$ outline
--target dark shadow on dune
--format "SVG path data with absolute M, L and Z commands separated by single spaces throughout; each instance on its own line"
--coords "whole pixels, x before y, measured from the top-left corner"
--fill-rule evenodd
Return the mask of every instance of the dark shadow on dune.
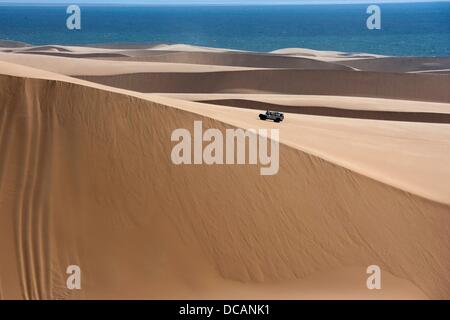
M 19 52 L 16 52 L 22 54 L 43 55 L 60 57 L 81 58 L 103 58 L 112 57 L 116 58 L 122 57 L 126 57 L 125 55 L 117 53 L 80 53 L 58 52 L 47 52 L 41 51 L 43 52 L 33 51 L 23 51 Z
M 218 65 L 242 67 L 263 68 L 283 68 L 329 70 L 353 70 L 353 68 L 342 64 L 338 64 L 330 62 L 325 62 L 302 57 L 285 56 L 273 54 L 248 52 L 200 52 L 156 51 L 154 52 L 146 50 L 138 52 L 122 51 L 127 57 L 116 59 L 122 61 L 158 62 L 169 63 L 181 63 L 211 65 Z
M 54 50 L 59 53 L 72 52 L 72 51 L 62 46 L 57 46 L 48 45 L 44 46 L 37 46 L 23 49 L 23 50 L 17 52 L 23 53 L 34 52 L 38 53 L 42 51 L 50 50 Z
M 283 112 L 310 115 L 336 117 L 351 118 L 396 121 L 417 122 L 434 123 L 439 123 L 450 124 L 450 114 L 444 113 L 420 112 L 408 112 L 386 111 L 362 110 L 336 108 L 317 106 L 289 106 L 242 99 L 224 99 L 222 100 L 208 100 L 196 101 L 199 102 L 223 106 L 227 106 L 241 108 L 263 110 L 273 110 Z
M 443 75 L 414 74 L 404 73 L 359 72 L 342 70 L 311 70 L 289 69 L 254 69 L 250 70 L 216 71 L 212 72 L 149 72 L 107 75 L 92 75 L 76 76 L 77 78 L 110 86 L 146 93 L 269 93 L 315 95 L 350 96 L 381 98 L 450 103 L 450 77 Z

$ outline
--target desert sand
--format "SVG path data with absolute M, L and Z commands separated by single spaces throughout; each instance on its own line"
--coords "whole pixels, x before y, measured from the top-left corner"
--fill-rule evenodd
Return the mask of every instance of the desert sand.
M 389 57 L 291 48 L 269 53 L 259 53 L 181 45 L 157 45 L 35 46 L 5 40 L 0 51 L 0 299 L 198 299 L 450 299 L 450 82 L 448 58 Z M 262 176 L 254 165 L 213 165 L 175 166 L 171 161 L 171 132 L 178 128 L 191 128 L 195 120 L 202 120 L 204 128 L 280 128 L 280 171 L 274 176 Z M 375 264 L 382 268 L 382 290 L 366 289 L 366 267 Z M 82 290 L 68 290 L 66 267 L 77 264 L 82 270 Z M 285 120 L 281 124 L 259 121 L 258 114 L 268 108 L 285 112 Z

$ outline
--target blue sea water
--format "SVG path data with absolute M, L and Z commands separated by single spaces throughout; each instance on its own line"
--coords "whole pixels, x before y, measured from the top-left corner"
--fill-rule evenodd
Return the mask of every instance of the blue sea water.
M 28 6 L 0 5 L 0 39 L 14 40 L 34 44 L 148 43 L 183 43 L 206 46 L 258 51 L 270 51 L 281 48 L 294 47 L 352 52 L 363 52 L 392 55 L 439 56 L 450 56 L 450 3 L 381 4 L 381 30 L 368 30 L 366 26 L 367 12 L 367 5 L 356 4 L 350 5 L 251 6 L 81 6 L 82 30 L 71 31 L 66 28 L 66 6 Z

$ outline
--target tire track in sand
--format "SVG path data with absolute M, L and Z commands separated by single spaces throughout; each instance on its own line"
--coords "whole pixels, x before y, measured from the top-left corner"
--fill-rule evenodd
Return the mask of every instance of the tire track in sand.
M 16 232 L 17 238 L 19 263 L 21 271 L 21 280 L 25 299 L 40 299 L 45 298 L 47 290 L 46 261 L 48 257 L 44 248 L 48 248 L 43 237 L 44 230 L 47 231 L 48 218 L 44 222 L 44 202 L 45 183 L 43 179 L 44 169 L 44 151 L 46 143 L 42 123 L 42 109 L 38 96 L 32 94 L 40 91 L 29 87 L 34 85 L 32 81 L 26 80 L 23 85 L 23 107 L 24 125 L 21 130 L 23 143 L 18 153 L 18 159 L 23 160 L 23 170 L 19 168 L 18 177 L 22 177 L 19 190 L 20 190 L 17 214 Z

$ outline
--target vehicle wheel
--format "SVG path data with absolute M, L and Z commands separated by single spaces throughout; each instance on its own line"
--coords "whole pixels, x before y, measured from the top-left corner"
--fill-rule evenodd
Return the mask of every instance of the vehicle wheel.
M 279 123 L 280 121 L 280 119 L 275 119 L 274 122 Z
M 266 117 L 262 116 L 260 116 L 260 120 L 266 120 Z

